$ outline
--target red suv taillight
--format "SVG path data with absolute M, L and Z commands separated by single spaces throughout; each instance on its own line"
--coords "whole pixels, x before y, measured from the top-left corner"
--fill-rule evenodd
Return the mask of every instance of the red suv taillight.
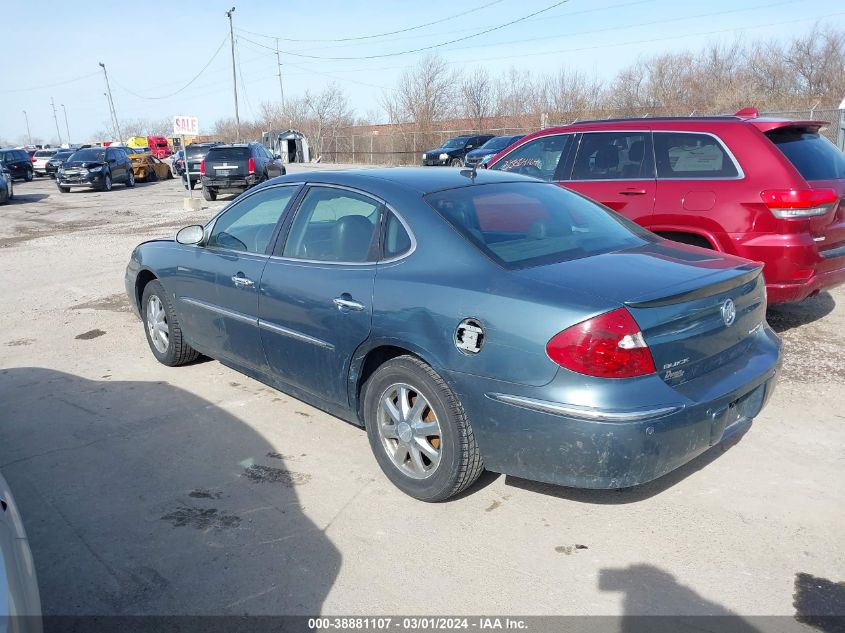
M 837 193 L 830 189 L 786 189 L 782 190 L 766 190 L 760 193 L 762 200 L 775 216 L 781 219 L 806 218 L 824 215 L 833 208 L 838 201 Z
M 255 172 L 255 162 L 254 158 L 250 157 L 248 161 L 248 170 L 250 174 L 254 174 Z
M 205 163 L 204 159 L 203 159 L 200 164 L 200 173 L 201 175 L 205 175 Z
M 593 376 L 609 378 L 625 378 L 653 374 L 656 370 L 652 356 L 638 325 L 626 308 L 620 308 L 574 325 L 554 336 L 546 345 L 547 354 L 558 365 L 576 372 Z

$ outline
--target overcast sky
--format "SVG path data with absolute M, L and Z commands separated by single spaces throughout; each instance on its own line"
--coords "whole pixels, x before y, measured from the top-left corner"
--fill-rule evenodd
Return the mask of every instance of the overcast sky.
M 466 38 L 434 49 L 458 68 L 486 67 L 494 76 L 512 66 L 549 73 L 563 66 L 609 77 L 641 55 L 696 48 L 711 42 L 775 38 L 786 39 L 809 30 L 815 22 L 845 28 L 845 4 L 840 0 L 767 1 L 763 0 L 713 0 L 688 4 L 674 0 L 570 0 L 528 19 L 473 38 L 467 37 L 545 9 L 557 0 L 390 1 L 386 0 L 285 0 L 269 2 L 235 2 L 234 24 L 239 61 L 239 91 L 241 119 L 253 118 L 261 102 L 280 98 L 273 38 L 279 37 L 285 96 L 298 97 L 307 89 L 317 90 L 334 81 L 345 91 L 357 113 L 379 112 L 378 96 L 393 85 L 402 71 L 428 52 L 394 54 Z M 232 72 L 226 12 L 233 1 L 201 0 L 186 2 L 147 0 L 127 3 L 107 2 L 84 8 L 77 3 L 4 3 L 0 33 L 6 53 L 0 91 L 0 139 L 17 143 L 26 137 L 24 110 L 28 113 L 32 135 L 47 140 L 57 138 L 50 98 L 55 99 L 62 139 L 67 140 L 61 103 L 66 107 L 72 142 L 90 141 L 97 130 L 106 129 L 109 116 L 100 61 L 107 65 L 119 118 L 166 118 L 177 114 L 198 116 L 201 130 L 207 132 L 216 119 L 233 115 Z M 392 35 L 362 39 L 370 35 L 404 30 Z M 187 89 L 179 91 L 207 65 L 205 69 Z

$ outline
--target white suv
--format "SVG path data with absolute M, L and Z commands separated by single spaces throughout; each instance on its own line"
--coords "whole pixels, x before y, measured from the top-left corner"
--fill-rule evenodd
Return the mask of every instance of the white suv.
M 37 150 L 32 157 L 33 173 L 39 176 L 44 176 L 47 174 L 46 169 L 47 162 L 59 151 L 59 148 L 54 148 L 50 149 L 45 149 Z

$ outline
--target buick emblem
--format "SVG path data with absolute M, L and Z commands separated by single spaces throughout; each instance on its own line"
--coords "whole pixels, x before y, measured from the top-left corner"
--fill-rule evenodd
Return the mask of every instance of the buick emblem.
M 734 323 L 736 316 L 736 310 L 734 302 L 730 299 L 726 299 L 721 308 L 721 315 L 724 322 L 726 326 L 730 326 Z

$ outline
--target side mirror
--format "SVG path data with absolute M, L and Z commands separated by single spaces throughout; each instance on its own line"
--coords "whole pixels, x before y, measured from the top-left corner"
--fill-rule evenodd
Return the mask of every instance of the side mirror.
M 176 235 L 176 239 L 177 243 L 187 245 L 192 245 L 201 243 L 204 237 L 204 227 L 200 225 L 190 225 L 179 230 Z

